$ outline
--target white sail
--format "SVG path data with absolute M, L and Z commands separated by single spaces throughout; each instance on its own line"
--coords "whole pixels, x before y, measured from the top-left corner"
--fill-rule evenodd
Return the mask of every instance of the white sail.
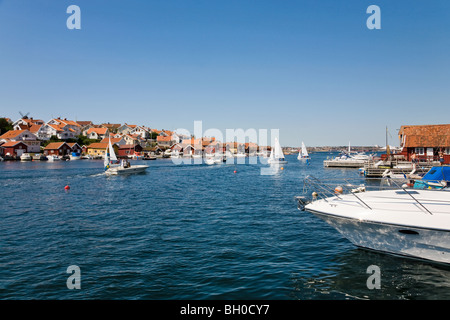
M 109 148 L 110 160 L 113 161 L 117 161 L 117 158 L 113 147 L 111 143 L 111 141 L 109 138 Z
M 306 147 L 303 141 L 302 142 L 301 150 L 300 150 L 298 155 L 298 159 L 308 158 L 309 156 L 308 152 L 307 151 Z
M 273 157 L 277 159 L 284 159 L 284 154 L 282 150 L 281 146 L 277 138 L 275 136 L 275 144 L 273 152 L 274 150 L 274 155 Z

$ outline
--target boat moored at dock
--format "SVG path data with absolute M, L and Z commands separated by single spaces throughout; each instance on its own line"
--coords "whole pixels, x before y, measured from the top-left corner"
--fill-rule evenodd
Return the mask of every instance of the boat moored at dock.
M 333 190 L 314 178 L 308 176 L 305 180 L 308 190 L 314 190 L 312 201 L 305 201 L 303 197 L 298 198 L 300 209 L 307 211 L 320 218 L 333 227 L 356 246 L 386 253 L 403 256 L 428 260 L 440 263 L 450 264 L 450 189 L 446 187 L 426 189 L 408 189 L 403 186 L 396 188 L 383 190 L 365 191 L 365 187 L 352 189 L 344 185 Z

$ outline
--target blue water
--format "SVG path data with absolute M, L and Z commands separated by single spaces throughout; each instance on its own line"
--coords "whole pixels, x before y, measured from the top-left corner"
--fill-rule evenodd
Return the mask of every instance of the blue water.
M 450 299 L 450 270 L 444 267 L 358 249 L 325 223 L 308 213 L 298 211 L 294 196 L 302 194 L 302 180 L 308 173 L 322 179 L 360 178 L 356 169 L 325 169 L 322 162 L 329 154 L 315 153 L 309 166 L 300 164 L 293 155 L 287 156 L 288 164 L 274 175 L 261 175 L 261 165 L 174 165 L 169 158 L 144 162 L 151 166 L 145 174 L 109 177 L 102 174 L 103 161 L 89 160 L 58 162 L 0 162 L 0 299 L 328 299 Z M 76 264 L 81 270 L 81 289 L 69 290 L 66 285 L 67 268 Z M 368 290 L 366 270 L 372 264 L 381 268 L 381 289 Z M 70 185 L 70 192 L 63 188 Z

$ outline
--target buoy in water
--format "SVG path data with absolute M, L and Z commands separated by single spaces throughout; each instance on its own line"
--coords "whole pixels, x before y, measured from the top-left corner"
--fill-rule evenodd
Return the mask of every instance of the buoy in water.
M 234 173 L 237 173 L 236 169 L 235 171 L 234 169 Z
M 284 167 L 279 168 L 282 170 L 284 170 Z
M 63 188 L 66 190 L 70 190 L 70 186 L 67 185 Z

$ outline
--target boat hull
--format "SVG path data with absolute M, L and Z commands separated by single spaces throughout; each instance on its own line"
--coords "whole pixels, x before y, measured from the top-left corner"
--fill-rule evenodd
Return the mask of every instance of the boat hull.
M 104 172 L 108 175 L 123 175 L 128 174 L 141 173 L 146 171 L 146 169 L 150 166 L 140 165 L 135 165 L 127 168 L 119 167 L 115 168 L 111 168 Z
M 427 260 L 440 263 L 450 264 L 450 234 L 449 230 L 429 229 L 410 226 L 389 224 L 365 220 L 349 218 L 317 211 L 306 208 L 306 210 L 323 220 L 333 227 L 346 238 L 356 246 L 386 253 Z

